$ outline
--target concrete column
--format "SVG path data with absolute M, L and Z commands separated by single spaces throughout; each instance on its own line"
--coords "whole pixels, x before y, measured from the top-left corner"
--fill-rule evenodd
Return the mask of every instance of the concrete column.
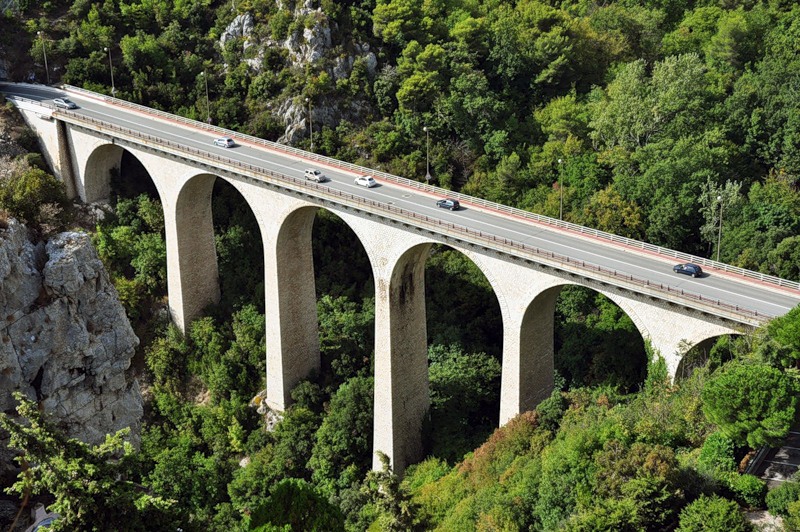
M 526 309 L 504 317 L 504 336 L 501 387 L 500 422 L 501 426 L 520 413 L 533 409 L 551 394 L 554 383 L 554 314 L 556 301 L 562 286 L 555 286 L 540 293 Z
M 302 207 L 283 218 L 286 204 L 282 210 L 279 205 L 274 205 L 271 216 L 261 224 L 264 241 L 266 332 L 267 355 L 267 404 L 272 408 L 279 411 L 285 410 L 291 402 L 290 392 L 297 383 L 320 369 L 320 352 L 314 269 L 311 241 L 313 225 L 317 207 Z
M 57 129 L 58 147 L 58 156 L 60 173 L 60 177 L 65 185 L 66 194 L 69 199 L 76 199 L 79 195 L 76 177 L 75 167 L 76 167 L 71 146 L 70 140 L 65 123 L 59 120 L 55 120 Z
M 376 279 L 375 346 L 375 358 L 374 449 L 382 451 L 390 457 L 394 473 L 401 475 L 408 465 L 422 459 L 421 431 L 422 423 L 430 405 L 428 371 L 424 271 L 431 244 L 421 244 L 404 253 L 397 262 L 389 278 L 381 277 Z M 373 468 L 379 470 L 381 466 L 378 456 L 373 454 Z
M 170 313 L 173 321 L 184 333 L 192 320 L 198 317 L 207 305 L 218 302 L 220 295 L 218 277 L 218 269 L 212 220 L 211 197 L 215 176 L 204 174 L 190 179 L 180 190 L 177 195 L 177 201 L 168 201 L 174 198 L 162 198 L 165 215 L 165 234 L 167 249 L 167 264 L 169 304 Z

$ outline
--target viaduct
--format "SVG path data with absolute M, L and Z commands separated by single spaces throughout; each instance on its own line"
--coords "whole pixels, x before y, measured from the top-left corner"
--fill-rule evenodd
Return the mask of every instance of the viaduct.
M 366 249 L 375 284 L 374 449 L 387 453 L 397 473 L 421 457 L 420 431 L 429 403 L 424 265 L 432 245 L 445 244 L 466 255 L 485 274 L 495 292 L 502 314 L 503 336 L 500 424 L 535 406 L 553 390 L 554 307 L 561 288 L 567 285 L 581 285 L 602 293 L 622 308 L 631 318 L 642 335 L 665 359 L 673 376 L 686 349 L 723 334 L 740 334 L 762 323 L 767 317 L 741 308 L 701 299 L 676 289 L 517 244 L 512 241 L 410 213 L 388 203 L 364 199 L 228 157 L 234 150 L 222 150 L 209 145 L 200 149 L 144 132 L 134 122 L 146 121 L 156 128 L 174 127 L 205 131 L 208 138 L 225 135 L 258 149 L 312 161 L 318 168 L 374 174 L 385 186 L 405 186 L 434 195 L 437 189 L 228 131 L 78 89 L 67 88 L 82 105 L 78 110 L 55 109 L 50 100 L 17 98 L 17 105 L 38 136 L 46 157 L 72 196 L 89 203 L 109 197 L 111 171 L 119 168 L 124 150 L 140 161 L 153 180 L 165 212 L 169 307 L 174 322 L 184 330 L 206 305 L 218 300 L 220 291 L 211 212 L 212 185 L 221 178 L 237 189 L 254 213 L 260 228 L 264 256 L 267 362 L 266 381 L 268 406 L 280 412 L 289 406 L 291 387 L 321 365 L 311 241 L 313 220 L 319 208 L 332 211 L 349 226 Z M 506 208 L 455 194 L 472 209 L 516 213 Z M 114 120 L 87 113 L 92 106 L 127 113 L 128 120 Z M 583 232 L 578 241 L 598 238 L 598 234 L 564 223 L 565 231 Z M 800 302 L 796 283 L 788 288 Z M 537 217 L 529 223 L 555 222 Z M 766 287 L 765 294 L 785 289 Z M 664 262 L 681 257 L 673 253 Z

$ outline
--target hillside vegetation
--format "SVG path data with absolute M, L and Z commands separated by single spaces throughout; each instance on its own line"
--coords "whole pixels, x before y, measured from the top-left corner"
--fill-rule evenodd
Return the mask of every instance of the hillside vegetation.
M 183 335 L 163 321 L 166 274 L 163 211 L 141 167 L 128 155 L 114 181 L 113 212 L 97 225 L 93 240 L 143 341 L 143 376 L 149 405 L 141 449 L 131 449 L 119 433 L 97 448 L 65 440 L 33 406 L 20 399 L 25 425 L 0 417 L 31 469 L 11 491 L 50 496 L 62 530 L 574 530 L 748 530 L 742 509 L 770 507 L 792 531 L 800 526 L 800 488 L 793 481 L 768 494 L 763 481 L 739 471 L 753 449 L 785 438 L 797 412 L 800 308 L 749 336 L 721 338 L 711 349 L 690 353 L 692 373 L 674 383 L 622 310 L 600 294 L 576 286 L 563 289 L 556 305 L 556 389 L 548 400 L 497 430 L 502 340 L 501 313 L 488 281 L 467 258 L 444 246 L 434 248 L 426 265 L 431 410 L 424 436 L 427 458 L 398 480 L 389 469 L 371 473 L 374 313 L 372 270 L 356 237 L 337 216 L 320 210 L 312 232 L 323 370 L 293 389 L 294 404 L 271 432 L 250 402 L 264 387 L 265 353 L 263 259 L 256 220 L 233 188 L 218 180 L 212 199 L 222 298 Z M 551 216 L 570 221 L 800 281 L 800 101 L 795 97 L 800 79 L 800 7 L 785 0 L 455 1 L 396 0 L 293 3 L 249 1 L 19 1 L 4 13 L 2 45 L 11 78 L 45 80 L 44 52 L 51 79 L 111 94 L 110 59 L 116 96 L 262 137 L 312 147 L 305 120 L 313 107 L 314 151 L 422 181 L 426 175 L 426 126 L 434 184 Z M 41 230 L 73 223 L 52 178 L 35 165 L 19 163 L 0 186 L 0 209 L 36 225 L 38 204 L 58 205 Z M 238 15 L 252 15 L 252 32 L 219 40 Z

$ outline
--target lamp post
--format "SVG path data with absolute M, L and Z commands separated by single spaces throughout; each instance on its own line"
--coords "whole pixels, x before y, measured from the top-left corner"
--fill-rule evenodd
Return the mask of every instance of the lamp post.
M 199 74 L 204 78 L 206 102 L 207 114 L 206 122 L 209 124 L 211 123 L 210 112 L 209 94 L 208 89 L 208 84 L 206 71 L 205 70 Z
M 563 160 L 559 158 L 558 160 L 559 168 L 559 181 L 560 203 L 559 220 L 563 220 L 563 173 L 562 168 Z
M 41 40 L 44 60 L 44 64 L 46 75 L 47 84 L 50 85 L 49 71 L 47 63 L 46 50 L 46 46 L 44 37 L 41 31 L 37 31 L 37 36 L 39 36 Z
M 311 110 L 311 99 L 306 96 L 305 101 L 308 105 L 308 113 L 309 127 L 310 147 L 310 151 L 314 152 L 313 137 L 313 126 Z
M 723 199 L 722 195 L 717 195 L 717 199 L 720 205 L 720 215 L 718 235 L 717 255 L 716 259 L 718 263 L 720 260 L 721 238 L 722 230 L 723 202 L 722 199 Z
M 116 96 L 115 95 L 115 87 L 113 70 L 113 66 L 111 53 L 111 49 L 108 47 L 104 47 L 104 52 L 105 50 L 108 54 L 109 64 L 112 89 L 111 88 L 112 97 Z
M 425 178 L 428 185 L 432 177 L 430 173 L 429 156 L 429 130 L 426 125 L 422 128 L 426 134 L 426 174 Z

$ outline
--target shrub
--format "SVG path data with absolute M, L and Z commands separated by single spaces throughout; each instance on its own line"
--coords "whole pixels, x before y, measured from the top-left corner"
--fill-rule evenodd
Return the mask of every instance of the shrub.
M 678 532 L 745 532 L 752 529 L 742 515 L 737 504 L 733 501 L 717 496 L 708 497 L 703 495 L 692 503 L 685 507 L 680 514 Z
M 767 488 L 766 484 L 760 479 L 750 474 L 741 475 L 735 472 L 730 472 L 725 477 L 725 483 L 732 493 L 735 499 L 741 504 L 752 508 L 763 507 Z
M 734 458 L 734 445 L 732 440 L 720 432 L 715 432 L 708 436 L 702 446 L 698 460 L 698 467 L 699 471 L 717 478 L 721 472 L 732 472 L 736 470 L 736 466 Z
M 11 215 L 28 224 L 38 224 L 41 205 L 54 204 L 64 209 L 68 204 L 64 185 L 58 179 L 39 168 L 32 168 L 24 165 L 19 171 L 13 172 L 4 179 L 0 179 L 0 209 L 4 209 Z
M 784 483 L 768 492 L 766 496 L 766 505 L 769 511 L 774 514 L 786 517 L 788 513 L 788 506 L 792 503 L 800 501 L 800 483 L 792 481 Z

